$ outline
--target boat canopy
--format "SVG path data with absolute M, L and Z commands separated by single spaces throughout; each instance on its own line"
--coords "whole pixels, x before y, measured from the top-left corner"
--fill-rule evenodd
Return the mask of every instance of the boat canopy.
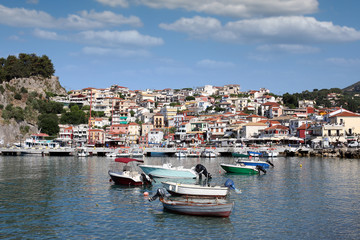
M 115 162 L 127 163 L 135 161 L 138 162 L 145 162 L 142 160 L 130 158 L 117 158 L 116 157 Z

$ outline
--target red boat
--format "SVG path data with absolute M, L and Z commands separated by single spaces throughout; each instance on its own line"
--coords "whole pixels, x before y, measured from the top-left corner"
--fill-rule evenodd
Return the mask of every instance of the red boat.
M 152 182 L 152 178 L 145 174 L 146 173 L 141 173 L 141 174 L 138 172 L 133 170 L 131 166 L 127 165 L 128 163 L 139 162 L 143 162 L 143 160 L 134 159 L 130 158 L 116 158 L 114 162 L 118 162 L 126 164 L 124 167 L 122 172 L 114 172 L 109 170 L 108 173 L 111 177 L 110 181 L 111 181 L 118 185 L 137 186 L 146 185 L 150 185 Z

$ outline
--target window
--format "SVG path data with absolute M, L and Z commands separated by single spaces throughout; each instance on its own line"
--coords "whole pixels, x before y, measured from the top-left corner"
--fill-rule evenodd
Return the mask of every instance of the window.
M 328 130 L 328 136 L 331 136 L 331 130 Z

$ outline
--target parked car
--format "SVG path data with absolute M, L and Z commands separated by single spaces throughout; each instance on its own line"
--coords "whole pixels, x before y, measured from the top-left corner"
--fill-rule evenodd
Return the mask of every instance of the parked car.
M 359 142 L 355 141 L 351 141 L 353 142 L 348 143 L 348 147 L 359 147 L 360 146 Z

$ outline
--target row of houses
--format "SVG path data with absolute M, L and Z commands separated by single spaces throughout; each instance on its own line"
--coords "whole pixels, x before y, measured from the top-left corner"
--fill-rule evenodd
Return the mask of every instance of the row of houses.
M 220 87 L 216 87 L 209 85 L 194 89 L 186 89 L 178 90 L 174 89 L 135 91 L 115 85 L 105 89 L 99 89 L 89 88 L 73 91 L 67 97 L 57 97 L 53 100 L 63 103 L 65 107 L 71 104 L 87 105 L 91 106 L 92 111 L 104 111 L 105 118 L 91 118 L 88 125 L 70 126 L 60 126 L 59 140 L 71 144 L 89 144 L 107 146 L 118 146 L 136 144 L 183 144 L 196 145 L 214 142 L 223 139 L 254 139 L 273 142 L 287 140 L 309 143 L 320 143 L 324 146 L 336 142 L 343 142 L 355 140 L 360 132 L 360 115 L 341 108 L 326 109 L 322 108 L 314 109 L 315 102 L 311 100 L 304 100 L 299 103 L 300 108 L 290 109 L 283 106 L 281 98 L 271 95 L 269 90 L 263 89 L 240 92 L 240 85 L 233 84 Z

